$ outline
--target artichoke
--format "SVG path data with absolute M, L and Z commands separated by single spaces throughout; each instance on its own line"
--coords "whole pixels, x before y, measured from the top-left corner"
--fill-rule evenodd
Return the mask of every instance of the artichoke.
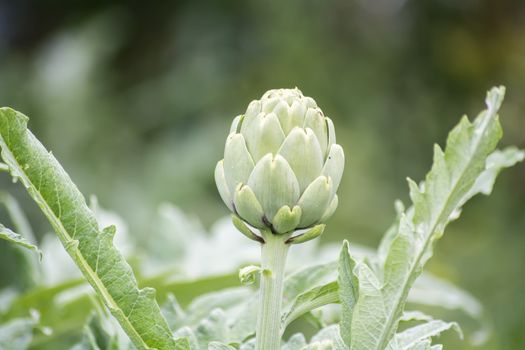
M 268 90 L 260 100 L 255 100 L 250 103 L 244 115 L 239 115 L 234 120 L 225 144 L 224 159 L 219 161 L 215 170 L 215 180 L 221 197 L 230 210 L 245 222 L 258 229 L 269 230 L 274 234 L 285 234 L 301 229 L 306 229 L 322 223 L 334 213 L 338 203 L 337 191 L 344 167 L 344 153 L 342 147 L 336 143 L 335 131 L 331 119 L 325 116 L 312 98 L 303 96 L 302 92 L 297 89 Z

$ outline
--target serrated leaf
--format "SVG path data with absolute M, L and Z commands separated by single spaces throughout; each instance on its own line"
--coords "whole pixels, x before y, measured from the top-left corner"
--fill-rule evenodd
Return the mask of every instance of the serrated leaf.
M 42 253 L 37 246 L 31 243 L 21 235 L 12 231 L 4 226 L 5 225 L 0 224 L 0 238 L 18 246 L 20 246 L 30 250 L 32 250 L 38 253 L 39 257 L 41 257 Z
M 149 288 L 139 290 L 136 280 L 130 267 L 112 242 L 114 230 L 109 228 L 103 230 L 99 228 L 93 212 L 87 206 L 84 198 L 55 158 L 42 145 L 27 128 L 27 117 L 9 108 L 0 108 L 0 142 L 2 160 L 8 165 L 13 179 L 21 181 L 32 198 L 38 205 L 48 219 L 62 243 L 85 277 L 92 286 L 138 349 L 187 349 L 187 343 L 175 341 L 155 299 L 155 291 Z
M 476 182 L 485 171 L 488 157 L 493 151 L 502 134 L 497 114 L 504 95 L 504 88 L 494 88 L 488 93 L 486 101 L 487 107 L 472 123 L 465 117 L 451 132 L 447 140 L 447 146 L 444 153 L 437 145 L 434 150 L 434 162 L 431 170 L 427 175 L 424 183 L 418 185 L 409 180 L 410 191 L 413 207 L 408 209 L 405 214 L 401 214 L 395 233 L 390 236 L 380 253 L 382 259 L 383 271 L 379 276 L 369 269 L 361 269 L 360 280 L 359 298 L 354 308 L 351 329 L 352 335 L 350 347 L 353 350 L 383 350 L 394 336 L 406 302 L 409 291 L 426 262 L 431 256 L 434 242 L 441 237 L 447 224 L 456 217 L 465 201 L 482 190 L 476 188 Z
M 422 342 L 427 342 L 427 339 L 436 336 L 445 331 L 452 329 L 456 331 L 462 339 L 462 333 L 457 323 L 453 322 L 446 322 L 439 320 L 433 320 L 428 322 L 409 328 L 400 333 L 396 334 L 387 346 L 386 350 L 408 350 L 416 346 Z

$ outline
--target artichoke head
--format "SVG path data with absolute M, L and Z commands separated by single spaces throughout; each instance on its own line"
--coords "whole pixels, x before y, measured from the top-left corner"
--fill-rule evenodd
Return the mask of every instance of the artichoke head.
M 237 116 L 233 122 L 225 144 L 224 159 L 219 161 L 215 170 L 215 180 L 221 197 L 230 210 L 245 222 L 258 229 L 269 230 L 275 234 L 289 233 L 299 229 L 306 229 L 322 223 L 334 213 L 338 203 L 336 192 L 340 182 L 344 166 L 344 153 L 342 147 L 336 143 L 335 131 L 332 121 L 326 117 L 313 99 L 305 96 L 297 89 L 268 90 L 261 99 L 250 102 L 245 114 Z

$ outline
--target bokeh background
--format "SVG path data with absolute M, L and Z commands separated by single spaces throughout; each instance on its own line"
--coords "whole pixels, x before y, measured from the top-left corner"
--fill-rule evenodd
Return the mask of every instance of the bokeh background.
M 406 175 L 419 181 L 430 167 L 433 142 L 443 145 L 447 134 L 464 112 L 472 117 L 482 109 L 485 92 L 493 85 L 506 85 L 508 94 L 501 113 L 505 134 L 502 144 L 525 147 L 525 2 L 518 0 L 444 0 L 422 1 L 409 0 L 257 1 L 253 0 L 148 2 L 138 1 L 21 1 L 0 1 L 0 105 L 9 106 L 28 114 L 32 131 L 55 154 L 85 195 L 96 194 L 100 203 L 122 215 L 134 236 L 147 236 L 154 211 L 161 202 L 168 201 L 197 216 L 208 226 L 227 213 L 216 191 L 212 175 L 216 162 L 220 158 L 230 121 L 269 88 L 298 87 L 307 95 L 312 96 L 336 125 L 338 141 L 344 147 L 348 160 L 340 191 L 340 205 L 323 239 L 329 241 L 349 240 L 374 247 L 394 216 L 393 201 L 398 198 L 407 203 Z M 501 175 L 491 198 L 477 197 L 465 208 L 460 221 L 452 224 L 439 244 L 429 269 L 473 293 L 486 307 L 486 317 L 495 329 L 489 341 L 478 349 L 525 350 L 525 167 L 523 163 Z M 36 233 L 49 231 L 47 224 L 19 186 L 12 189 L 37 228 Z M 0 284 L 14 283 L 9 264 L 2 259 Z M 467 343 L 454 342 L 454 349 L 475 349 Z M 8 186 L 8 176 L 1 176 L 2 186 Z M 8 257 L 5 246 L 1 246 L 3 257 Z

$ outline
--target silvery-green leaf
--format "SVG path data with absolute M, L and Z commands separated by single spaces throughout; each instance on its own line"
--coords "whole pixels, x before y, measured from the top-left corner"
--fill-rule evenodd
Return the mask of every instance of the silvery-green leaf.
M 465 197 L 469 198 L 473 196 L 477 193 L 480 193 L 486 195 L 490 195 L 494 186 L 496 178 L 500 171 L 513 166 L 525 159 L 525 152 L 514 147 L 508 147 L 503 150 L 497 150 L 488 156 L 485 169 L 481 175 L 477 178 L 475 183 L 470 192 L 471 193 Z
M 284 311 L 282 318 L 282 329 L 286 329 L 287 326 L 296 319 L 306 313 L 325 305 L 338 302 L 339 300 L 337 293 L 339 289 L 338 282 L 333 282 L 328 284 L 315 287 L 302 293 L 296 297 L 292 305 Z
M 38 253 L 41 258 L 42 253 L 37 246 L 31 243 L 21 235 L 12 231 L 4 226 L 5 225 L 0 224 L 0 238 L 18 246 L 26 248 L 34 251 Z
M 6 323 L 0 324 L 0 349 L 7 350 L 27 350 L 33 338 L 33 330 L 36 325 L 36 321 L 32 318 L 16 318 L 18 319 L 13 319 Z
M 279 209 L 277 213 L 272 220 L 272 224 L 274 229 L 277 233 L 287 233 L 295 229 L 298 225 L 302 214 L 302 210 L 300 206 L 295 206 L 291 210 L 289 206 L 284 206 Z
M 281 350 L 300 350 L 306 346 L 307 346 L 307 343 L 305 338 L 303 334 L 301 333 L 297 333 L 293 335 L 288 339 L 288 340 L 283 346 Z
M 402 316 L 399 321 L 409 322 L 407 321 L 432 321 L 433 319 L 432 317 L 420 311 L 404 311 Z
M 329 340 L 322 340 L 324 341 L 319 341 L 313 342 L 305 347 L 301 350 L 335 350 L 334 346 L 333 341 Z
M 339 325 L 331 325 L 322 329 L 312 338 L 312 342 L 320 342 L 328 340 L 332 342 L 333 346 L 333 350 L 346 350 L 348 349 L 345 344 L 340 335 Z
M 240 349 L 241 350 L 255 350 L 256 346 L 255 338 L 253 338 L 241 344 Z
M 350 344 L 352 328 L 351 329 L 353 310 L 359 296 L 359 281 L 357 276 L 354 272 L 356 265 L 356 263 L 350 255 L 349 248 L 349 243 L 345 240 L 340 254 L 338 268 L 338 282 L 339 286 L 338 290 L 339 294 L 338 298 L 341 304 L 341 321 L 340 323 L 341 337 L 346 344 Z
M 234 203 L 235 209 L 239 216 L 250 224 L 255 227 L 260 228 L 264 227 L 263 218 L 265 214 L 261 205 L 252 189 L 247 185 L 239 184 L 234 194 Z
M 504 88 L 494 88 L 488 93 L 486 101 L 487 109 L 480 114 L 472 124 L 465 117 L 448 137 L 446 149 L 443 153 L 439 147 L 435 147 L 434 163 L 423 184 L 419 186 L 411 182 L 411 196 L 414 206 L 401 216 L 397 231 L 386 248 L 386 258 L 382 262 L 384 269 L 384 281 L 380 281 L 373 273 L 360 276 L 359 298 L 354 309 L 352 324 L 352 337 L 350 347 L 353 350 L 363 349 L 382 350 L 388 345 L 395 333 L 410 289 L 421 272 L 424 264 L 431 257 L 433 244 L 442 234 L 447 224 L 465 201 L 473 195 L 471 191 L 479 177 L 484 171 L 487 158 L 493 151 L 502 134 L 497 115 L 497 111 L 501 104 L 504 93 Z M 372 314 L 368 310 L 375 310 Z
M 137 347 L 142 348 L 173 349 L 188 349 L 188 343 L 174 339 L 155 299 L 155 291 L 151 288 L 139 289 L 136 280 L 130 267 L 112 242 L 115 231 L 114 227 L 100 229 L 93 213 L 88 207 L 84 198 L 55 158 L 50 154 L 27 128 L 27 117 L 9 108 L 0 108 L 0 136 L 1 156 L 10 169 L 11 175 L 23 184 L 31 197 L 38 205 L 53 227 L 61 242 L 85 277 Z
M 283 206 L 287 205 L 293 207 L 299 198 L 299 185 L 296 177 L 287 161 L 280 155 L 274 155 L 268 154 L 261 159 L 256 165 L 248 181 L 248 186 L 252 189 L 260 203 L 268 220 L 274 217 L 278 210 Z
M 101 315 L 97 315 L 97 313 L 93 312 L 88 319 L 84 327 L 81 341 L 74 346 L 71 350 L 120 350 L 118 335 L 113 329 L 108 329 L 108 322 L 104 322 Z
M 304 124 L 304 129 L 309 128 L 313 131 L 317 138 L 319 142 L 324 160 L 328 150 L 328 135 L 327 126 L 324 115 L 320 109 L 316 108 L 309 108 L 306 113 Z
M 285 280 L 283 296 L 283 306 L 285 310 L 288 310 L 297 297 L 305 291 L 334 281 L 336 277 L 337 262 L 322 264 L 307 267 L 290 274 Z M 256 322 L 258 300 L 259 296 L 256 294 L 244 302 L 241 310 L 232 322 L 232 326 L 229 332 L 230 336 L 229 340 L 241 342 L 250 336 L 254 334 Z M 339 296 L 336 290 L 332 295 L 336 298 Z
M 233 196 L 227 184 L 224 172 L 224 160 L 222 160 L 217 163 L 214 174 L 216 185 L 218 189 L 220 196 L 223 201 L 232 212 L 233 210 Z
M 293 273 L 286 277 L 283 295 L 283 306 L 287 307 L 302 293 L 308 290 L 331 282 L 336 279 L 337 265 L 336 261 L 330 263 L 320 264 L 306 267 Z
M 253 295 L 243 301 L 236 313 L 230 320 L 229 324 L 228 341 L 241 343 L 246 341 L 255 334 L 259 299 L 259 293 L 254 293 Z
M 223 339 L 227 339 L 228 333 L 228 329 L 226 319 L 226 315 L 222 309 L 215 309 L 210 313 L 208 317 L 204 319 L 199 323 L 194 332 L 197 339 L 199 345 L 198 349 L 206 349 L 209 343 L 213 341 L 219 341 Z
M 334 213 L 337 208 L 338 204 L 338 197 L 339 196 L 335 195 L 334 196 L 330 203 L 328 207 L 323 214 L 320 220 L 322 222 L 324 222 L 330 218 Z
M 284 133 L 277 117 L 274 113 L 264 114 L 262 113 L 251 119 L 246 118 L 241 127 L 241 132 L 244 137 L 248 149 L 254 162 L 256 163 L 264 156 L 269 153 L 276 154 L 285 137 Z
M 447 330 L 451 329 L 455 330 L 462 338 L 462 333 L 456 322 L 446 322 L 439 320 L 433 320 L 428 322 L 409 328 L 395 335 L 387 346 L 386 350 L 407 350 L 421 342 L 431 337 L 437 336 L 441 333 Z
M 196 336 L 194 331 L 190 328 L 190 327 L 186 326 L 176 330 L 173 335 L 175 339 L 179 338 L 183 338 L 187 339 L 189 345 L 189 349 L 191 350 L 196 349 L 200 349 L 199 347 L 199 343 Z
M 230 193 L 234 192 L 239 183 L 245 184 L 247 181 L 254 167 L 254 162 L 246 146 L 244 137 L 240 134 L 230 134 L 227 139 L 225 148 L 223 164 L 224 170 L 224 174 Z
M 416 343 L 411 347 L 410 346 L 408 350 L 430 350 L 432 349 L 431 344 L 431 339 L 426 339 Z
M 195 298 L 186 309 L 185 313 L 186 315 L 183 321 L 184 325 L 193 326 L 209 315 L 214 309 L 220 309 L 226 312 L 231 309 L 238 307 L 244 300 L 248 300 L 251 296 L 253 294 L 251 290 L 243 287 L 237 287 L 233 288 L 228 288 L 208 293 Z
M 232 346 L 223 343 L 217 342 L 210 342 L 208 346 L 208 350 L 236 350 L 236 348 Z
M 332 180 L 324 176 L 319 176 L 309 185 L 301 196 L 297 204 L 297 205 L 301 207 L 302 211 L 301 219 L 299 225 L 301 227 L 308 227 L 315 223 L 319 222 L 319 221 L 329 206 L 332 195 Z
M 319 142 L 311 129 L 304 129 L 296 127 L 287 136 L 278 152 L 281 155 L 287 160 L 295 175 L 299 183 L 300 192 L 302 193 L 310 183 L 320 175 L 324 159 Z
M 342 176 L 344 168 L 345 163 L 345 159 L 344 152 L 341 146 L 337 144 L 332 144 L 330 147 L 328 156 L 326 160 L 322 170 L 322 174 L 331 178 L 333 185 L 332 190 L 332 194 L 335 194 L 339 186 Z

